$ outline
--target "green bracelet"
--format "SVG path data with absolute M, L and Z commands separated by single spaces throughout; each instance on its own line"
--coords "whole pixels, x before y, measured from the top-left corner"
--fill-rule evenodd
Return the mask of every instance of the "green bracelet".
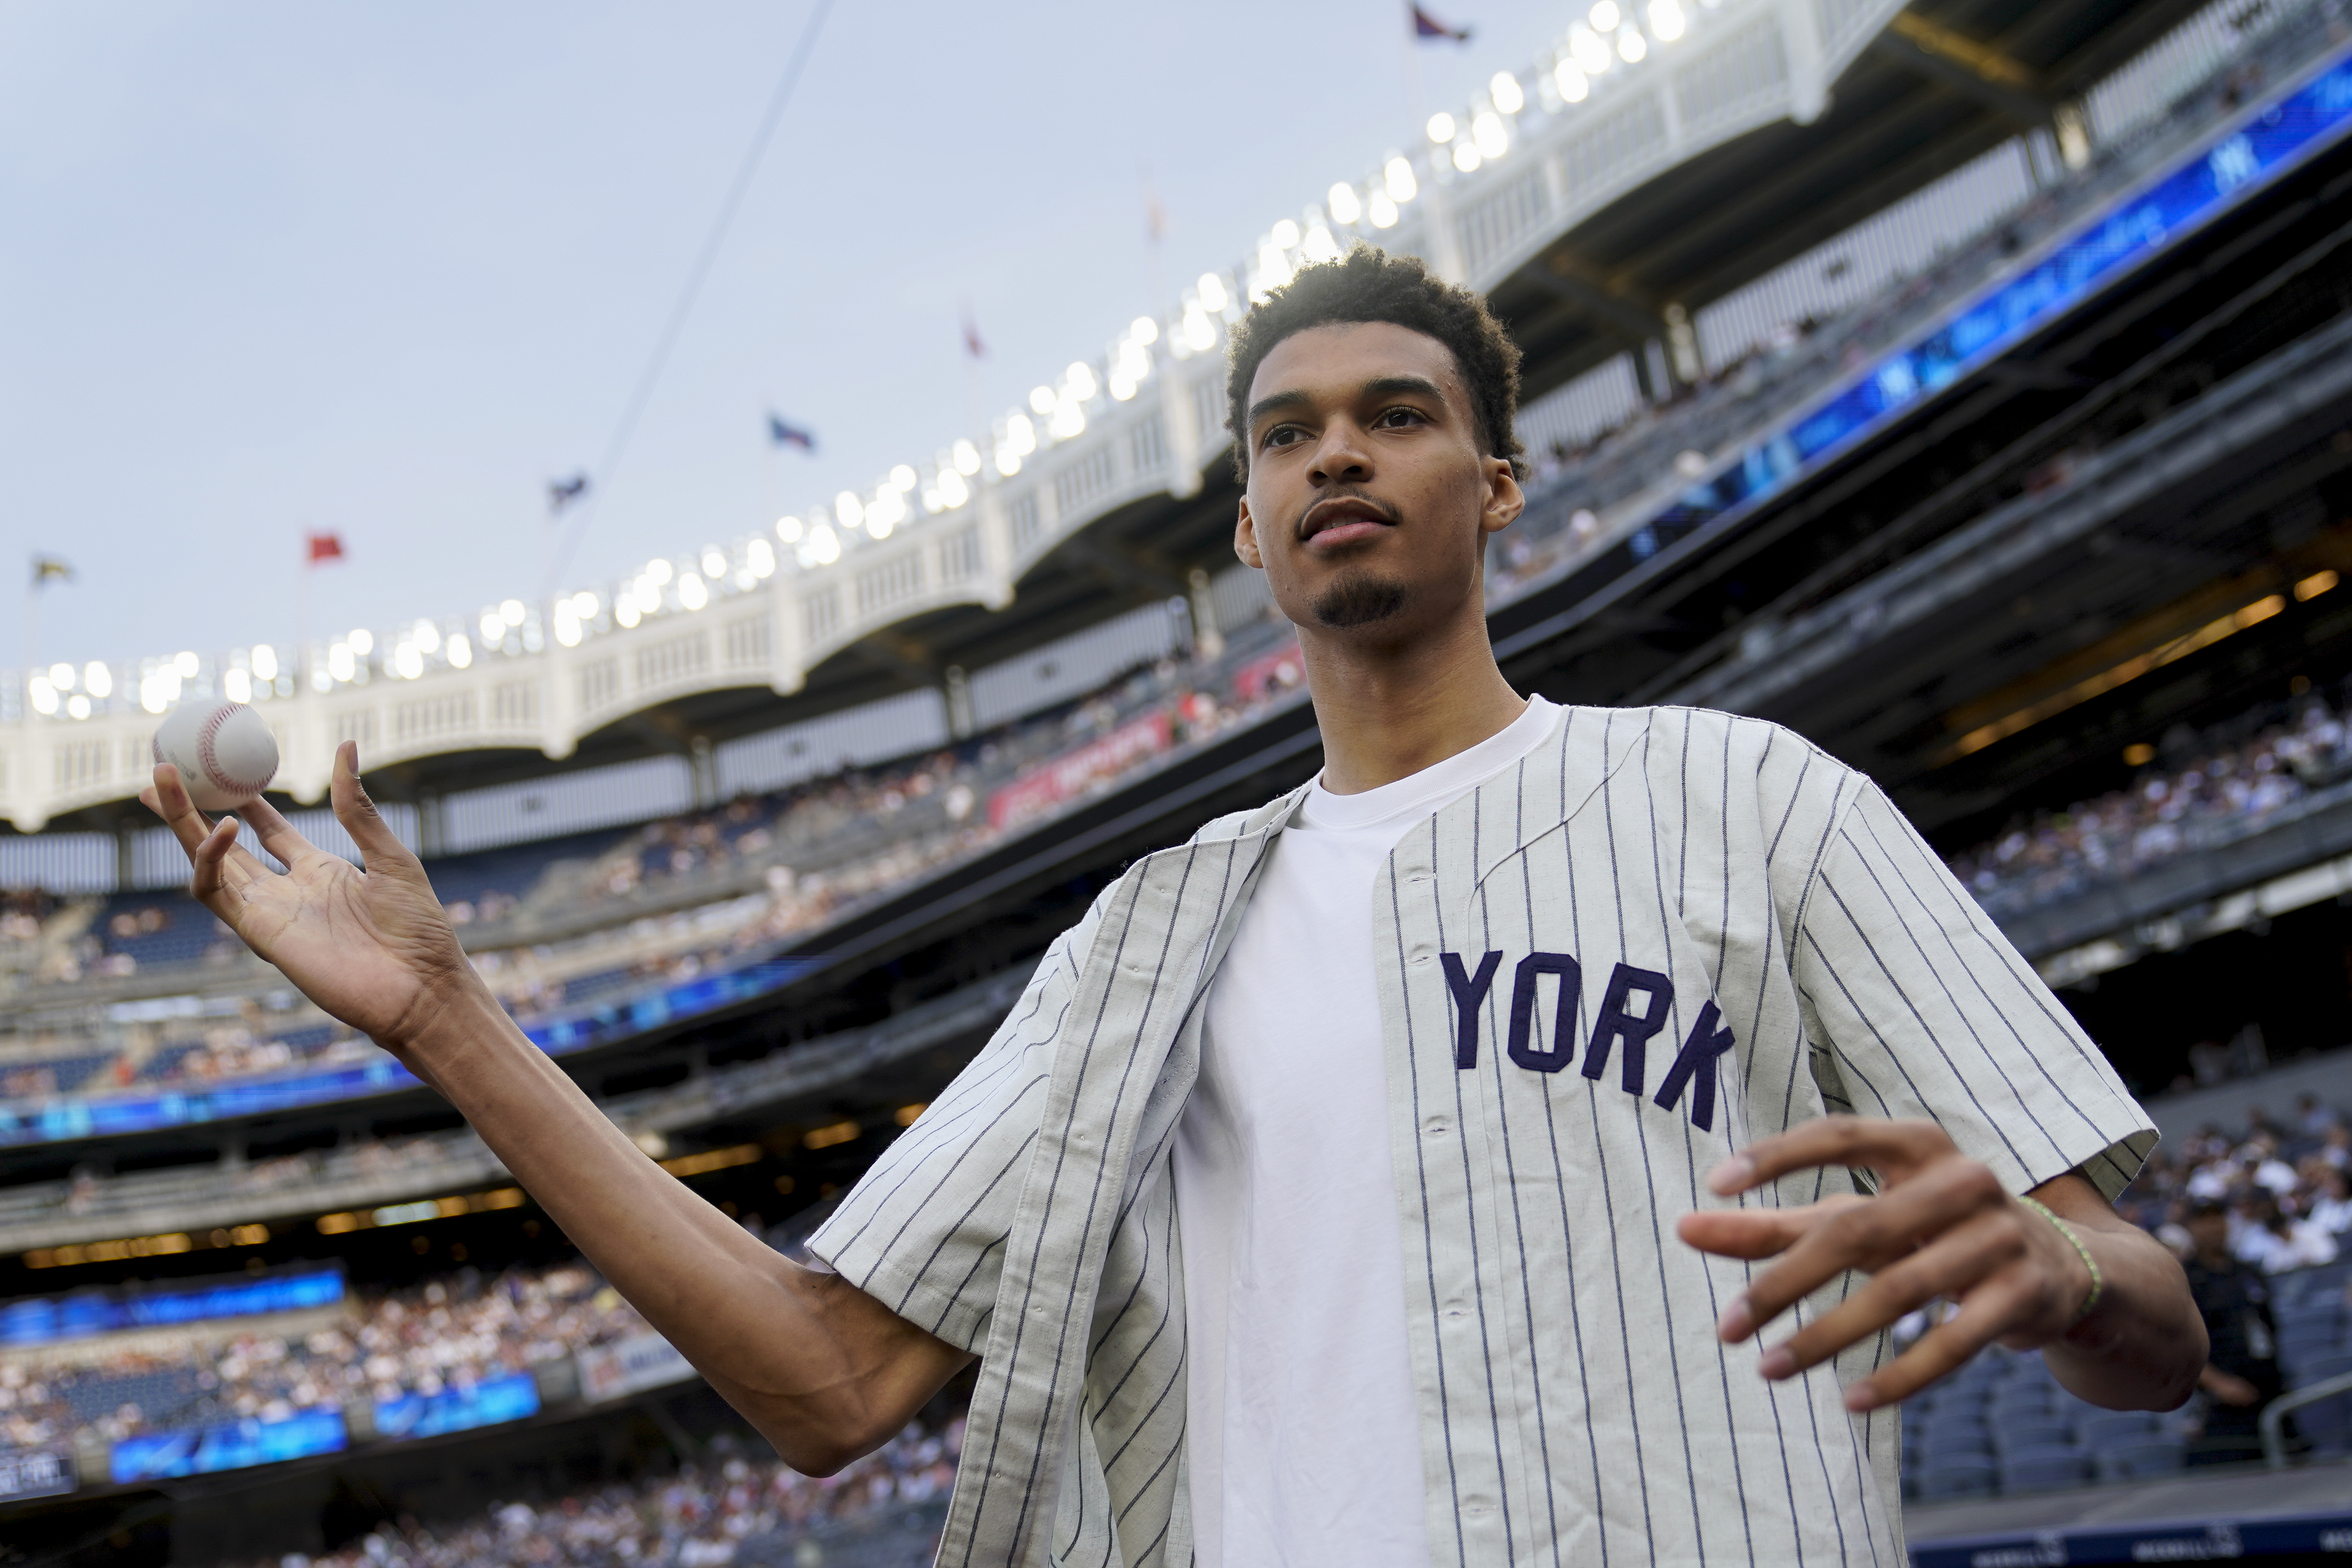
M 2019 1201 L 2045 1218 L 2073 1247 L 2084 1263 L 2092 1281 L 2090 1289 L 2069 1325 L 2078 1324 L 2089 1316 L 2098 1304 L 2104 1290 L 2103 1275 L 2092 1253 L 2071 1226 L 2045 1205 L 2030 1195 L 2020 1195 Z

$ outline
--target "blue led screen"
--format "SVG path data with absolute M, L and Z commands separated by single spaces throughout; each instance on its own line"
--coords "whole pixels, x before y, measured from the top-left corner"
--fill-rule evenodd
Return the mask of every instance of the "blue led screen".
M 60 1097 L 40 1101 L 0 1101 L 0 1146 L 121 1134 L 293 1108 L 417 1087 L 420 1081 L 387 1056 L 365 1062 L 287 1073 L 206 1089 L 88 1097 Z M 624 1038 L 666 1024 L 688 1019 L 772 993 L 824 963 L 822 957 L 785 957 L 762 961 L 525 1026 L 527 1036 L 552 1056 Z
M 137 1328 L 163 1326 L 331 1305 L 344 1299 L 345 1286 L 341 1269 L 336 1268 L 187 1287 L 121 1292 L 87 1291 L 61 1297 L 18 1300 L 0 1308 L 0 1346 L 22 1347 Z
M 216 1472 L 343 1450 L 349 1440 L 341 1408 L 315 1406 L 280 1421 L 243 1420 L 173 1432 L 143 1435 L 116 1441 L 110 1453 L 110 1478 L 118 1484 Z
M 535 1376 L 523 1372 L 467 1386 L 451 1385 L 434 1394 L 408 1394 L 374 1404 L 374 1417 L 379 1436 L 390 1438 L 423 1437 L 517 1420 L 537 1414 L 541 1405 Z

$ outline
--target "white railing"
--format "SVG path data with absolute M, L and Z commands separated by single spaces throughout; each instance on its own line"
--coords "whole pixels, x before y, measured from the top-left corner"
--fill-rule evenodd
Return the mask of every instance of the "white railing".
M 861 495 L 846 492 L 761 530 L 533 606 L 514 599 L 474 616 L 348 634 L 303 649 L 266 645 L 111 664 L 97 661 L 0 677 L 0 816 L 29 833 L 66 812 L 133 795 L 146 780 L 156 717 L 180 701 L 226 698 L 259 705 L 279 738 L 282 784 L 305 803 L 320 797 L 333 746 L 355 739 L 372 765 L 482 747 L 530 747 L 561 759 L 586 734 L 630 713 L 701 691 L 761 686 L 789 696 L 824 658 L 888 625 L 953 605 L 1009 605 L 1021 576 L 1057 545 L 1109 511 L 1151 494 L 1194 494 L 1202 467 L 1223 450 L 1223 342 L 1253 298 L 1359 238 L 1417 255 L 1476 289 L 1496 285 L 1583 217 L 1705 150 L 1777 120 L 1815 118 L 1831 82 L 1898 10 L 1899 0 L 1649 0 L 1599 5 L 1529 71 L 1500 73 L 1464 114 L 1433 116 L 1428 142 L 1268 230 L 1244 265 L 1202 278 L 1161 319 L 1139 318 L 1097 362 L 1076 364 L 979 438 L 960 440 Z

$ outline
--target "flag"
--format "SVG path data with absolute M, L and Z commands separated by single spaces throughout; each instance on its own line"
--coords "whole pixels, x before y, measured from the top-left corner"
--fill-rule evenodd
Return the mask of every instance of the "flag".
M 1459 43 L 1467 43 L 1472 38 L 1472 30 L 1466 26 L 1458 27 L 1451 26 L 1437 19 L 1417 4 L 1409 4 L 1409 11 L 1416 39 L 1424 40 L 1442 38 Z
M 344 558 L 345 552 L 339 532 L 310 532 L 306 536 L 306 563 L 311 565 Z
M 987 357 L 987 349 L 978 331 L 968 303 L 961 311 L 961 323 L 966 351 L 971 357 L 977 360 Z
M 559 514 L 583 498 L 590 489 L 590 479 L 586 473 L 581 472 L 565 479 L 550 481 L 548 485 L 550 514 Z
M 772 411 L 767 416 L 769 437 L 774 446 L 794 446 L 805 452 L 814 453 L 816 441 L 813 432 L 790 425 Z
M 35 553 L 31 560 L 31 586 L 37 591 L 53 580 L 69 583 L 74 580 L 75 572 L 70 563 L 58 557 Z

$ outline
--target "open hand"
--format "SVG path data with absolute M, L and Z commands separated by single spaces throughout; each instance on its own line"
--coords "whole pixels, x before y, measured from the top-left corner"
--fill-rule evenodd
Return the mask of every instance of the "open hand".
M 267 850 L 289 868 L 281 877 L 237 845 L 238 822 L 232 816 L 213 824 L 195 809 L 174 767 L 163 763 L 140 798 L 169 825 L 193 862 L 192 894 L 323 1010 L 396 1052 L 454 1000 L 480 985 L 416 858 L 395 837 L 361 786 L 355 744 L 346 742 L 336 753 L 330 795 L 335 816 L 365 856 L 365 871 L 310 844 L 263 798 L 239 808 Z
M 1676 1226 L 1682 1240 L 1713 1255 L 1748 1259 L 1777 1258 L 1724 1313 L 1717 1331 L 1727 1343 L 1744 1340 L 1847 1268 L 1870 1273 L 1867 1284 L 1764 1353 L 1759 1368 L 1767 1378 L 1787 1378 L 1829 1358 L 1939 1296 L 1957 1301 L 1958 1310 L 1900 1356 L 1846 1390 L 1847 1408 L 1860 1412 L 1898 1401 L 1956 1369 L 1996 1339 L 2018 1350 L 2047 1344 L 2070 1328 L 2093 1286 L 2086 1264 L 2056 1227 L 2010 1195 L 1989 1167 L 1962 1154 L 1935 1122 L 1829 1116 L 1759 1142 L 1717 1167 L 1708 1180 L 1713 1191 L 1728 1197 L 1796 1171 L 1827 1165 L 1869 1168 L 1880 1175 L 1879 1196 L 1842 1195 L 1801 1207 L 1700 1211 L 1683 1216 Z

